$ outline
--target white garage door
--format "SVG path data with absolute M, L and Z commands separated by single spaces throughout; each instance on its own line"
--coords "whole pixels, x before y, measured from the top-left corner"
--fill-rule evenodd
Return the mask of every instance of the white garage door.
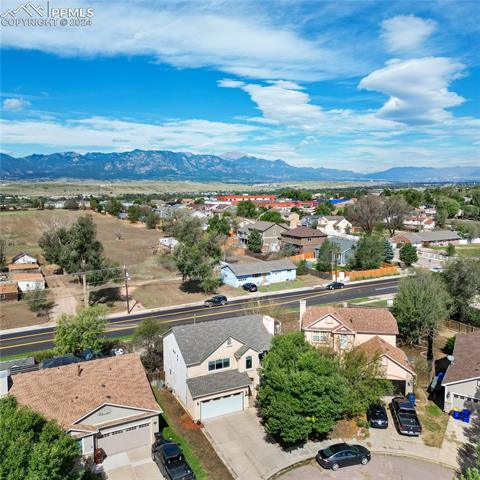
M 243 410 L 244 397 L 244 393 L 238 393 L 206 401 L 202 401 L 200 404 L 200 414 L 201 420 L 204 420 L 226 414 L 237 412 Z
M 109 455 L 142 446 L 152 444 L 151 435 L 151 423 L 146 423 L 144 424 L 128 427 L 124 429 L 115 431 L 108 433 L 104 433 L 102 437 L 97 440 L 97 448 L 102 448 L 108 456 Z

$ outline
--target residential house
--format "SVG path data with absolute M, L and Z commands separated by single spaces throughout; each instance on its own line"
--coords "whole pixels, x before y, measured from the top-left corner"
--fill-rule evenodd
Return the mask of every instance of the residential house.
M 19 404 L 27 406 L 38 412 L 49 420 L 54 420 L 77 440 L 84 456 L 91 456 L 96 448 L 101 448 L 109 455 L 121 452 L 142 446 L 150 446 L 154 440 L 154 434 L 159 431 L 159 416 L 162 412 L 155 399 L 138 354 L 134 353 L 121 356 L 117 356 L 13 375 L 7 380 L 7 385 L 11 384 L 8 393 L 16 397 Z
M 8 266 L 9 273 L 16 272 L 39 272 L 40 268 L 38 264 L 36 263 L 10 263 Z
M 409 243 L 415 246 L 422 246 L 426 247 L 431 246 L 446 246 L 450 243 L 455 244 L 459 244 L 461 238 L 456 232 L 448 230 L 432 230 L 434 231 L 416 232 L 397 232 L 390 240 L 399 246 Z
M 236 287 L 240 287 L 246 283 L 255 283 L 257 286 L 296 280 L 296 265 L 288 259 L 280 259 L 280 260 L 252 262 L 226 264 L 221 267 L 221 278 L 223 283 Z
M 299 254 L 314 254 L 316 247 L 322 244 L 327 237 L 327 235 L 319 230 L 314 229 L 302 226 L 291 230 L 287 230 L 281 233 L 281 241 L 282 247 L 288 245 L 293 246 L 296 253 Z
M 336 260 L 338 265 L 347 265 L 350 259 L 352 259 L 355 253 L 355 247 L 358 241 L 350 239 L 341 237 L 329 237 L 328 241 L 338 247 L 338 251 Z M 319 252 L 321 246 L 317 246 L 315 249 L 315 258 L 318 258 Z
M 360 349 L 366 354 L 367 358 L 374 358 L 378 356 L 385 373 L 385 378 L 392 381 L 396 390 L 403 394 L 413 391 L 415 373 L 405 353 L 396 346 L 396 338 L 399 332 L 396 319 L 387 308 L 378 308 L 318 306 L 306 307 L 304 302 L 300 302 L 300 311 L 301 327 L 307 341 L 317 347 L 329 348 L 338 353 L 356 348 Z
M 0 284 L 0 301 L 5 301 L 18 300 L 18 294 L 19 296 L 17 284 L 13 282 L 3 282 L 1 283 Z
M 480 411 L 480 329 L 473 332 L 465 334 L 457 334 L 453 354 L 453 359 L 448 367 L 442 382 L 444 389 L 444 410 L 448 412 L 453 409 L 460 409 L 467 408 L 473 411 Z
M 249 224 L 237 230 L 237 234 L 240 244 L 245 247 L 248 247 L 248 239 L 252 231 L 256 231 L 260 233 L 262 237 L 262 252 L 274 252 L 280 250 L 280 239 L 282 233 L 288 230 L 288 229 L 285 225 L 277 224 L 273 222 L 263 221 L 258 221 L 252 224 Z
M 38 264 L 38 259 L 33 256 L 25 252 L 21 252 L 13 257 L 11 261 L 12 264 Z
M 403 222 L 403 226 L 405 229 L 417 231 L 432 231 L 435 227 L 435 221 L 431 218 L 426 215 L 420 214 L 412 215 L 405 218 Z
M 328 235 L 348 234 L 352 229 L 352 224 L 343 216 L 337 216 L 334 215 L 330 216 L 319 216 L 317 223 L 317 229 Z
M 173 237 L 163 237 L 159 239 L 159 241 L 160 247 L 164 250 L 170 253 L 172 252 L 179 243 L 179 241 Z
M 280 213 L 285 221 L 287 226 L 291 229 L 298 227 L 300 223 L 300 216 L 297 212 L 292 212 L 287 209 L 288 210 L 280 210 Z
M 270 346 L 270 342 L 277 328 L 275 320 L 269 316 L 249 315 L 245 316 L 174 326 L 163 336 L 163 347 L 165 382 L 194 421 L 203 421 L 218 416 L 243 410 L 252 405 L 259 379 L 258 370 L 261 359 Z
M 45 278 L 41 272 L 11 272 L 10 277 L 11 281 L 16 283 L 20 292 L 24 293 L 25 292 L 37 290 L 41 290 L 45 289 Z

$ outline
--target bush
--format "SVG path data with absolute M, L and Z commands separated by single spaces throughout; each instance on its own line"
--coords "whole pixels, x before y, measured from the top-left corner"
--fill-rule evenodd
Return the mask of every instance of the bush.
M 457 336 L 452 336 L 447 339 L 445 345 L 443 349 L 444 352 L 449 355 L 453 353 L 456 337 Z
M 48 350 L 44 350 L 34 353 L 34 357 L 37 363 L 41 363 L 43 360 L 48 359 L 55 357 L 57 353 L 55 349 L 46 349 Z
M 296 274 L 300 276 L 302 275 L 306 275 L 308 272 L 308 266 L 306 260 L 300 260 L 300 261 L 296 263 Z

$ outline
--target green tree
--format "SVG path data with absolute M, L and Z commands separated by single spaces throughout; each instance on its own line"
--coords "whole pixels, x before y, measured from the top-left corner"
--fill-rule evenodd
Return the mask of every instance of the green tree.
M 383 204 L 383 215 L 385 226 L 388 230 L 391 236 L 395 234 L 395 231 L 402 228 L 405 217 L 411 208 L 404 198 L 400 195 L 394 195 L 386 198 Z
M 140 206 L 136 204 L 130 206 L 127 210 L 127 215 L 128 219 L 131 223 L 135 223 L 138 222 L 142 214 L 142 210 Z
M 384 261 L 388 262 L 389 263 L 393 260 L 394 256 L 394 254 L 392 246 L 388 239 L 384 239 L 384 244 L 383 242 L 384 248 L 383 255 Z
M 70 198 L 66 200 L 64 204 L 64 208 L 70 210 L 77 210 L 79 209 L 79 205 L 76 199 L 72 198 Z
M 470 323 L 473 311 L 470 305 L 477 294 L 480 294 L 480 260 L 476 260 L 459 258 L 448 263 L 445 269 L 444 274 L 448 290 L 453 299 L 452 316 L 458 321 Z
M 91 210 L 98 211 L 100 206 L 99 200 L 98 199 L 94 197 L 90 197 L 89 203 Z
M 356 269 L 362 270 L 375 269 L 379 267 L 384 258 L 384 244 L 383 239 L 370 235 L 366 235 L 360 239 L 355 249 L 354 256 L 350 262 L 350 266 Z
M 280 224 L 287 223 L 286 221 L 278 211 L 272 210 L 267 210 L 266 212 L 262 214 L 259 218 L 260 220 L 265 221 L 273 222 L 277 224 Z
M 415 247 L 409 243 L 406 243 L 406 244 L 402 246 L 399 253 L 399 257 L 400 259 L 405 265 L 410 266 L 414 263 L 418 261 L 418 257 L 416 247 Z
M 401 336 L 409 344 L 416 345 L 422 337 L 426 335 L 428 342 L 428 352 L 427 356 L 429 360 L 433 359 L 433 342 L 440 324 L 448 317 L 450 310 L 451 298 L 446 289 L 444 282 L 439 276 L 427 271 L 420 271 L 414 276 L 404 278 L 400 283 L 398 292 L 394 299 L 392 311 L 397 320 Z
M 459 480 L 480 480 L 480 442 L 477 441 L 476 449 L 476 466 L 467 468 L 463 474 L 459 477 Z
M 7 480 L 38 480 L 42 479 L 55 480 L 80 480 L 81 474 L 75 467 L 81 453 L 76 440 L 52 421 L 48 421 L 39 414 L 28 408 L 18 405 L 16 400 L 12 395 L 0 399 L 0 478 Z
M 7 248 L 7 240 L 4 236 L 0 236 L 0 271 L 4 270 L 6 268 L 7 264 L 7 258 L 6 254 Z
M 151 210 L 150 210 L 146 217 L 145 222 L 147 229 L 155 229 L 159 222 L 159 218 L 157 214 Z
M 262 236 L 260 232 L 256 230 L 252 230 L 249 235 L 248 240 L 248 249 L 253 252 L 255 253 L 259 253 L 262 251 L 263 241 Z
M 163 365 L 163 338 L 162 336 L 166 329 L 165 324 L 156 318 L 148 317 L 140 323 L 135 331 L 132 342 L 135 346 L 140 349 L 142 362 L 146 370 L 151 373 L 156 371 L 160 371 Z
M 451 218 L 457 215 L 458 211 L 460 210 L 460 206 L 459 202 L 452 198 L 444 197 L 442 197 L 437 200 L 437 209 L 441 210 L 446 211 L 448 218 Z
M 407 189 L 402 192 L 403 195 L 408 204 L 415 208 L 419 207 L 419 206 L 423 199 L 423 194 L 420 190 L 414 189 Z
M 356 204 L 347 208 L 345 212 L 347 217 L 352 223 L 361 227 L 364 232 L 368 235 L 372 234 L 376 226 L 383 219 L 383 207 L 382 202 L 378 196 L 368 195 L 359 199 Z
M 300 260 L 300 261 L 296 263 L 296 273 L 299 277 L 300 276 L 308 274 L 308 268 L 307 261 L 305 260 Z
M 48 299 L 48 292 L 43 289 L 36 289 L 29 292 L 24 293 L 23 299 L 26 300 L 29 310 L 33 312 L 37 312 L 43 314 L 47 313 L 49 309 L 51 309 L 53 305 L 52 301 Z
M 229 218 L 224 216 L 217 215 L 213 215 L 208 222 L 208 232 L 215 232 L 222 235 L 226 236 L 230 234 L 231 228 Z
M 372 358 L 368 358 L 361 349 L 357 348 L 345 353 L 342 357 L 337 357 L 339 365 L 339 371 L 343 378 L 346 379 L 348 386 L 346 399 L 346 408 L 345 412 L 347 416 L 351 417 L 365 413 L 371 404 L 377 402 L 383 397 L 392 393 L 392 383 L 384 378 L 384 370 L 378 355 L 376 355 Z
M 315 215 L 323 215 L 321 216 L 327 215 L 331 215 L 332 212 L 334 208 L 332 204 L 329 201 L 320 203 L 316 206 L 314 211 Z
M 65 314 L 62 315 L 57 324 L 55 331 L 55 343 L 57 351 L 61 354 L 78 354 L 88 349 L 95 351 L 101 351 L 103 347 L 105 339 L 103 335 L 105 331 L 106 324 L 104 307 L 98 305 L 81 310 L 77 315 L 69 316 Z
M 257 208 L 255 203 L 252 201 L 248 200 L 244 200 L 239 202 L 236 204 L 236 214 L 241 217 L 252 218 L 256 218 L 258 214 Z
M 279 197 L 285 198 L 289 198 L 293 200 L 306 201 L 310 201 L 312 198 L 312 193 L 308 191 L 300 189 L 286 189 L 288 190 L 283 190 L 279 195 Z
M 106 204 L 105 207 L 105 211 L 109 214 L 116 217 L 121 213 L 123 209 L 123 205 L 122 204 L 119 200 L 115 198 L 111 198 Z
M 450 242 L 447 246 L 446 251 L 446 255 L 450 257 L 454 256 L 455 254 L 455 246 L 451 243 Z
M 324 434 L 330 431 L 346 410 L 348 387 L 346 380 L 339 374 L 337 360 L 329 355 L 321 355 L 318 350 L 307 343 L 302 332 L 295 332 L 274 337 L 269 351 L 263 361 L 260 373 L 262 379 L 257 398 L 261 416 L 267 433 L 279 439 L 282 443 L 293 444 L 304 441 L 312 434 Z
M 323 272 L 328 272 L 332 270 L 332 264 L 335 260 L 335 255 L 339 255 L 338 254 L 340 250 L 339 247 L 327 239 L 321 245 L 318 252 L 316 267 L 317 270 Z
M 190 245 L 196 242 L 203 235 L 201 220 L 198 218 L 191 216 L 187 211 L 179 211 L 176 212 L 164 222 L 163 229 L 167 235 L 173 236 L 179 241 Z
M 444 209 L 440 208 L 437 208 L 436 211 L 435 218 L 436 226 L 440 228 L 444 228 L 448 216 L 448 212 Z

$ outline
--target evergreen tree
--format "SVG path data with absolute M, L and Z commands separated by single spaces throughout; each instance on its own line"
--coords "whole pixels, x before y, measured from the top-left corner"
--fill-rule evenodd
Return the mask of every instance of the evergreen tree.
M 252 230 L 248 238 L 248 249 L 251 251 L 255 253 L 261 253 L 263 244 L 262 236 L 261 233 L 256 230 Z
M 410 267 L 412 264 L 418 261 L 418 257 L 416 247 L 415 247 L 409 243 L 407 243 L 401 247 L 399 255 L 400 259 L 405 265 Z

